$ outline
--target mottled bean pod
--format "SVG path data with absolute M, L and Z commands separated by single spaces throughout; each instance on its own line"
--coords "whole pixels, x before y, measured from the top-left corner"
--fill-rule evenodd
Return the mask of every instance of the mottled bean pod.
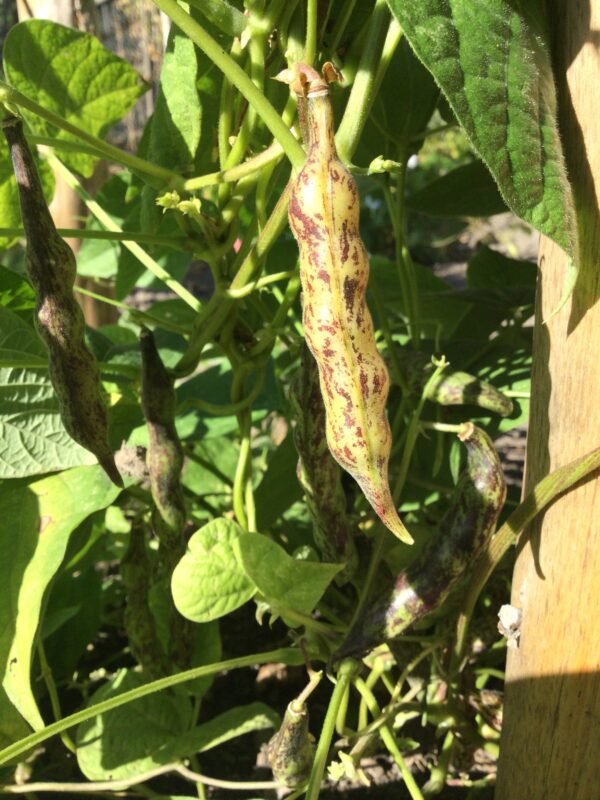
M 159 540 L 158 558 L 159 562 L 158 578 L 169 580 L 174 568 L 185 552 L 184 532 L 186 521 L 186 511 L 180 479 L 183 465 L 183 450 L 174 423 L 176 400 L 174 382 L 161 361 L 152 333 L 144 328 L 139 335 L 142 357 L 142 405 L 147 425 L 149 442 L 146 459 L 149 475 L 151 492 L 155 507 L 152 516 L 152 526 Z M 188 666 L 191 658 L 191 625 L 176 610 L 171 602 L 170 654 L 179 667 Z
M 427 354 L 403 348 L 396 348 L 396 359 L 410 392 L 416 397 L 421 397 L 422 392 L 427 389 L 425 398 L 440 405 L 475 405 L 503 416 L 510 416 L 513 411 L 513 401 L 486 381 L 462 371 L 447 369 L 432 383 L 428 382 L 435 368 Z
M 325 561 L 342 563 L 346 566 L 339 576 L 341 582 L 347 581 L 357 567 L 357 555 L 352 532 L 352 526 L 346 510 L 347 500 L 342 484 L 340 467 L 331 454 L 326 441 L 326 418 L 316 363 L 308 348 L 303 349 L 300 368 L 291 387 L 290 396 L 295 418 L 294 438 L 300 459 L 298 465 L 298 477 L 303 487 L 312 519 L 315 543 Z
M 305 77 L 299 84 L 306 97 L 309 148 L 306 163 L 293 183 L 289 206 L 289 222 L 300 249 L 300 273 L 303 291 L 303 319 L 306 341 L 317 362 L 326 414 L 327 441 L 331 452 L 340 465 L 354 477 L 369 502 L 384 524 L 403 541 L 413 541 L 399 517 L 388 486 L 388 464 L 391 448 L 391 433 L 386 414 L 389 379 L 386 366 L 376 347 L 372 320 L 365 299 L 369 270 L 368 257 L 359 233 L 359 198 L 355 180 L 338 158 L 335 147 L 332 112 L 327 81 L 314 78 L 314 71 L 299 64 L 295 74 Z
M 140 520 L 135 520 L 132 525 L 127 549 L 121 561 L 121 576 L 127 595 L 127 601 L 124 618 L 131 651 L 150 678 L 155 679 L 170 674 L 170 666 L 158 636 L 156 623 L 150 607 L 149 598 L 151 583 L 151 567 L 145 540 L 145 532 Z
M 57 397 L 62 421 L 71 438 L 95 455 L 98 461 L 113 482 L 119 486 L 123 485 L 108 439 L 108 417 L 103 395 L 97 361 L 86 345 L 84 337 L 85 326 L 82 312 L 74 297 L 73 288 L 76 276 L 76 261 L 71 249 L 58 234 L 48 209 L 32 153 L 25 137 L 21 120 L 9 117 L 2 124 L 9 145 L 13 169 L 18 184 L 22 218 L 27 242 L 26 253 L 27 272 L 36 294 L 36 307 L 35 326 L 48 351 L 50 378 Z
M 506 496 L 506 486 L 498 454 L 491 440 L 485 432 L 470 423 L 465 423 L 459 436 L 467 448 L 467 465 L 459 480 L 450 508 L 441 522 L 438 534 L 430 540 L 418 558 L 397 576 L 391 593 L 385 594 L 368 607 L 352 628 L 336 656 L 336 660 L 365 653 L 382 643 L 396 638 L 411 625 L 441 605 L 457 582 L 484 546 L 494 530 Z

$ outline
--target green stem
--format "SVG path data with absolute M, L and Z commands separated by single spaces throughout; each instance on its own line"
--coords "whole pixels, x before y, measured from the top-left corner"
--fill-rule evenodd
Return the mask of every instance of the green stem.
M 168 272 L 134 241 L 123 240 L 124 245 L 154 276 L 160 280 L 192 308 L 197 312 L 202 309 L 202 303 L 178 281 L 171 277 Z M 55 156 L 51 155 L 47 158 L 56 171 L 61 174 L 67 184 L 79 195 L 90 212 L 109 230 L 114 232 L 123 233 L 122 229 L 116 224 L 110 216 L 87 192 L 75 176 Z
M 386 0 L 376 0 L 375 6 L 371 14 L 369 31 L 365 48 L 362 54 L 358 69 L 343 117 L 335 137 L 338 154 L 342 161 L 351 161 L 366 123 L 370 109 L 375 98 L 374 93 L 375 80 L 379 67 L 389 13 Z
M 118 231 L 96 230 L 81 228 L 57 228 L 57 233 L 64 238 L 73 238 L 114 241 L 130 241 L 149 244 L 154 244 L 170 246 L 180 249 L 185 247 L 187 241 L 186 237 L 172 236 L 164 236 L 135 231 Z M 0 237 L 25 237 L 24 228 L 0 228 Z
M 317 0 L 307 0 L 306 19 L 306 38 L 304 60 L 307 65 L 313 66 L 316 58 L 317 44 L 317 35 L 318 5 Z
M 334 731 L 339 709 L 356 667 L 356 662 L 347 660 L 341 663 L 338 675 L 338 679 L 331 697 L 317 746 L 310 778 L 306 793 L 306 800 L 318 800 L 331 742 Z
M 50 700 L 52 711 L 56 720 L 62 719 L 62 713 L 58 694 L 52 671 L 46 657 L 45 651 L 41 637 L 37 643 L 37 650 L 42 676 L 47 689 Z M 77 749 L 73 741 L 67 732 L 63 731 L 60 735 L 61 740 L 68 751 L 75 754 Z
M 260 117 L 282 147 L 293 166 L 297 169 L 304 163 L 306 153 L 283 122 L 279 113 L 272 105 L 244 71 L 196 21 L 177 4 L 176 0 L 153 0 L 156 6 L 166 13 L 181 30 L 199 47 L 246 99 Z
M 398 503 L 408 474 L 410 463 L 418 435 L 420 426 L 420 418 L 426 399 L 427 393 L 437 380 L 439 376 L 449 363 L 442 359 L 436 366 L 434 371 L 429 378 L 423 390 L 418 404 L 411 418 L 407 432 L 405 445 L 403 451 L 402 459 L 392 495 L 396 503 Z
M 452 670 L 458 669 L 463 656 L 469 624 L 475 604 L 481 591 L 496 567 L 523 530 L 537 515 L 560 495 L 600 468 L 600 447 L 552 472 L 538 483 L 523 501 L 511 514 L 476 560 L 470 580 L 469 588 L 461 609 L 457 626 L 457 633 L 452 662 Z
M 340 14 L 337 21 L 332 35 L 332 39 L 330 47 L 330 51 L 334 54 L 351 18 L 356 4 L 357 0 L 346 0 L 345 5 Z
M 194 329 L 188 347 L 175 368 L 176 376 L 184 376 L 189 374 L 195 369 L 204 347 L 211 339 L 229 315 L 235 300 L 216 293 L 195 320 Z M 283 230 L 287 220 L 287 210 L 290 188 L 289 183 L 279 199 L 268 221 L 254 245 L 243 261 L 230 286 L 235 291 L 244 287 L 253 280 L 258 273 L 264 258 Z
M 198 667 L 159 679 L 87 707 L 21 739 L 0 751 L 0 766 L 27 752 L 37 745 L 68 729 L 96 716 L 157 692 L 189 681 L 234 669 L 275 662 L 300 665 L 304 663 L 304 656 L 298 648 L 281 648 L 276 650 L 239 657 L 213 664 Z
M 195 191 L 208 186 L 231 182 L 235 182 L 242 178 L 259 171 L 262 171 L 265 167 L 278 161 L 283 153 L 283 150 L 279 142 L 274 142 L 262 152 L 238 165 L 217 172 L 204 175 L 186 180 L 184 184 L 184 190 L 190 192 Z
M 58 128 L 75 136 L 93 147 L 101 156 L 126 166 L 133 170 L 159 179 L 171 188 L 181 190 L 184 182 L 184 177 L 171 170 L 164 168 L 140 158 L 129 154 L 76 126 L 17 91 L 4 82 L 0 80 L 0 103 L 11 103 L 27 110 Z
M 412 800 L 424 800 L 423 796 L 410 771 L 408 768 L 394 737 L 390 724 L 386 723 L 380 728 L 379 733 L 390 754 L 399 768 Z M 357 677 L 354 681 L 355 686 L 365 701 L 373 717 L 377 717 L 381 715 L 381 711 L 375 698 L 363 679 Z

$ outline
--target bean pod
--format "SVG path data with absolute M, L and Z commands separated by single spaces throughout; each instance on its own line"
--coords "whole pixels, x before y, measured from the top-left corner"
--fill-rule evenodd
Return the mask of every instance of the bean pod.
M 353 573 L 357 565 L 357 555 L 352 532 L 352 526 L 346 510 L 347 500 L 342 484 L 340 467 L 331 454 L 326 442 L 326 418 L 316 363 L 309 350 L 305 347 L 302 356 L 300 369 L 291 387 L 290 397 L 295 419 L 294 438 L 300 459 L 298 465 L 298 477 L 303 487 L 312 519 L 315 543 L 325 561 L 345 564 L 344 570 L 339 577 L 344 583 Z
M 315 748 L 310 735 L 308 725 L 308 711 L 305 702 L 294 700 L 288 704 L 281 727 L 267 744 L 266 755 L 276 781 L 288 787 L 294 787 L 306 781 L 310 775 L 312 765 L 314 758 Z
M 354 477 L 369 502 L 384 524 L 404 542 L 413 542 L 399 517 L 389 489 L 388 464 L 391 448 L 391 433 L 386 414 L 389 379 L 386 366 L 376 347 L 372 320 L 365 299 L 369 270 L 368 257 L 359 233 L 359 198 L 355 180 L 337 157 L 328 84 L 323 80 L 314 78 L 314 71 L 299 65 L 296 72 L 305 79 L 299 82 L 306 98 L 309 147 L 306 163 L 293 183 L 289 206 L 289 222 L 300 249 L 300 274 L 303 291 L 303 321 L 306 341 L 317 363 L 326 414 L 326 430 L 329 449 L 339 464 Z
M 471 423 L 466 423 L 459 434 L 467 449 L 467 465 L 459 480 L 451 506 L 441 522 L 439 532 L 427 545 L 417 559 L 397 576 L 391 593 L 381 597 L 363 613 L 351 630 L 335 657 L 337 661 L 348 656 L 358 656 L 387 641 L 393 640 L 414 623 L 441 605 L 455 585 L 484 546 L 493 532 L 506 496 L 506 487 L 499 456 L 489 436 Z
M 410 392 L 419 398 L 427 386 L 426 399 L 443 406 L 458 405 L 475 405 L 505 417 L 513 413 L 513 401 L 488 382 L 463 371 L 447 369 L 432 383 L 427 384 L 434 369 L 430 356 L 424 353 L 397 347 L 396 357 Z
M 47 206 L 33 156 L 25 137 L 21 120 L 9 117 L 2 124 L 9 146 L 13 169 L 18 185 L 22 217 L 26 238 L 26 263 L 28 275 L 36 295 L 35 326 L 48 351 L 50 378 L 56 394 L 62 421 L 70 437 L 95 455 L 98 461 L 112 481 L 119 486 L 123 486 L 108 439 L 108 417 L 103 395 L 97 361 L 86 345 L 84 337 L 85 325 L 82 312 L 74 297 L 73 288 L 76 276 L 76 262 L 73 252 L 57 232 Z
M 154 508 L 152 515 L 152 525 L 159 542 L 157 579 L 170 580 L 173 570 L 185 552 L 184 532 L 186 521 L 186 509 L 180 480 L 183 463 L 183 450 L 175 426 L 175 416 L 176 398 L 173 379 L 164 367 L 151 332 L 143 327 L 140 336 L 142 358 L 142 405 L 147 425 L 149 442 L 146 459 Z M 169 592 L 169 603 L 171 607 L 171 618 L 169 654 L 178 666 L 184 668 L 190 664 L 192 631 L 191 624 L 176 611 Z

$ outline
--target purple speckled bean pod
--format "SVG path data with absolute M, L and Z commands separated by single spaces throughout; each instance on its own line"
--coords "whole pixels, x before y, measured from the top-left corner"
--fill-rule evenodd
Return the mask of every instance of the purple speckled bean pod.
M 441 522 L 438 534 L 429 541 L 417 559 L 398 575 L 391 592 L 379 597 L 357 620 L 335 657 L 336 660 L 361 655 L 386 641 L 393 640 L 414 623 L 441 605 L 493 533 L 506 496 L 506 487 L 499 456 L 490 438 L 484 431 L 470 423 L 466 423 L 459 434 L 467 449 L 467 465 L 459 480 L 451 506 Z
M 369 270 L 368 255 L 359 234 L 359 197 L 355 181 L 338 157 L 335 147 L 332 112 L 327 81 L 314 78 L 314 71 L 297 64 L 296 73 L 305 78 L 299 82 L 306 95 L 309 147 L 307 161 L 293 183 L 289 206 L 289 222 L 300 249 L 300 274 L 303 291 L 303 319 L 306 341 L 318 365 L 321 388 L 326 411 L 326 430 L 328 446 L 335 459 L 356 480 L 370 504 L 385 525 L 401 540 L 411 543 L 412 539 L 399 517 L 389 489 L 388 464 L 391 448 L 391 433 L 386 414 L 389 378 L 386 366 L 376 347 L 372 320 L 365 299 Z

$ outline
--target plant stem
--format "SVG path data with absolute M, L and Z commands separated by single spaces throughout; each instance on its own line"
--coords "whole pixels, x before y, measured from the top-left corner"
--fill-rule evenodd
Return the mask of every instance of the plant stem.
M 202 303 L 178 281 L 171 277 L 168 272 L 134 241 L 123 240 L 124 246 L 152 273 L 192 308 L 197 312 L 202 309 Z M 122 229 L 114 222 L 110 216 L 87 192 L 75 176 L 55 156 L 50 155 L 48 159 L 55 170 L 61 174 L 65 181 L 82 199 L 89 211 L 109 230 L 114 232 L 123 233 Z
M 217 292 L 196 318 L 188 347 L 175 368 L 175 373 L 179 376 L 188 375 L 195 369 L 203 349 L 228 316 L 236 301 Z M 290 185 L 288 184 L 279 199 L 259 237 L 242 263 L 229 288 L 235 290 L 244 287 L 254 279 L 258 272 L 264 258 L 279 236 L 286 224 Z
M 208 186 L 221 184 L 222 183 L 234 182 L 248 175 L 262 170 L 270 164 L 277 162 L 283 153 L 281 145 L 276 141 L 259 154 L 233 167 L 186 180 L 183 187 L 185 191 L 192 192 Z
M 153 0 L 156 6 L 169 16 L 176 25 L 199 47 L 246 99 L 263 121 L 280 144 L 296 170 L 304 163 L 306 153 L 283 122 L 279 113 L 272 105 L 244 71 L 196 21 L 177 4 L 176 0 Z
M 121 792 L 157 777 L 174 772 L 191 781 L 198 784 L 236 791 L 262 790 L 270 790 L 280 788 L 279 784 L 269 781 L 239 782 L 219 779 L 207 776 L 192 771 L 180 764 L 174 763 L 161 766 L 136 776 L 119 780 L 90 782 L 83 783 L 35 782 L 16 785 L 10 785 L 0 786 L 0 790 L 9 794 L 27 794 L 37 792 L 77 793 L 111 793 Z
M 304 60 L 307 65 L 313 66 L 316 58 L 317 40 L 318 5 L 316 0 L 307 0 L 306 21 L 306 34 Z
M 7 763 L 30 750 L 35 746 L 70 728 L 96 716 L 127 704 L 141 698 L 186 682 L 225 671 L 274 662 L 299 665 L 304 663 L 304 656 L 298 648 L 281 648 L 276 650 L 239 657 L 183 671 L 148 683 L 83 709 L 23 738 L 0 750 L 0 765 Z
M 164 236 L 136 231 L 124 231 L 94 230 L 82 228 L 57 228 L 57 233 L 64 238 L 74 238 L 115 241 L 121 242 L 125 241 L 172 246 L 179 249 L 185 249 L 187 238 L 180 236 Z M 0 228 L 0 236 L 13 237 L 17 236 L 24 237 L 25 233 L 24 228 Z
M 11 103 L 27 110 L 58 128 L 71 134 L 90 145 L 97 151 L 99 156 L 115 161 L 137 172 L 157 178 L 171 188 L 181 190 L 184 182 L 184 177 L 171 170 L 164 168 L 128 153 L 114 146 L 76 126 L 17 91 L 4 82 L 0 80 L 0 103 Z
M 359 141 L 371 107 L 374 100 L 374 87 L 386 31 L 386 24 L 389 18 L 389 12 L 386 0 L 376 0 L 375 6 L 371 14 L 367 41 L 350 94 L 346 108 L 335 138 L 337 150 L 341 161 L 351 161 Z
M 389 722 L 386 722 L 379 731 L 382 740 L 399 768 L 407 788 L 411 796 L 412 800 L 424 800 L 423 796 L 410 771 L 398 747 Z M 377 702 L 373 694 L 362 678 L 356 678 L 353 683 L 366 703 L 373 717 L 381 716 L 381 711 Z
M 318 800 L 331 742 L 334 731 L 339 708 L 356 668 L 356 662 L 348 660 L 341 663 L 338 675 L 338 679 L 331 697 L 315 753 L 315 757 L 306 794 L 306 800 Z
M 47 660 L 43 643 L 40 637 L 37 643 L 37 650 L 42 676 L 46 685 L 51 703 L 52 711 L 56 720 L 60 720 L 62 716 L 59 697 L 51 670 Z M 60 735 L 61 740 L 68 751 L 75 754 L 77 749 L 73 741 L 67 732 L 63 731 Z

